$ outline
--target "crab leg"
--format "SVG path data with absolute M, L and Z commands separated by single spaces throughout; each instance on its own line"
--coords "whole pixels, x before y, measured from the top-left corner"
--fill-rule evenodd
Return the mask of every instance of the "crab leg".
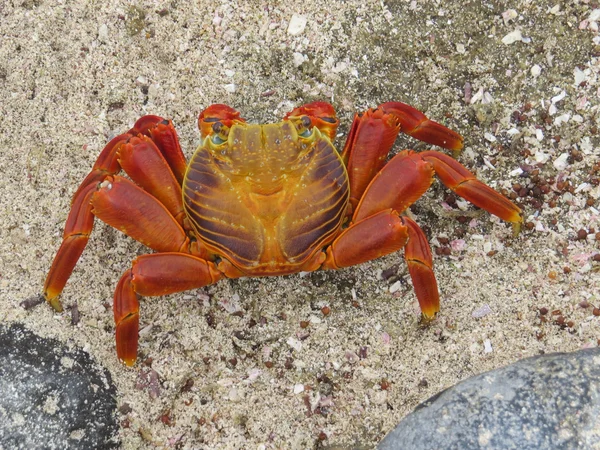
M 386 114 L 381 110 L 368 109 L 362 116 L 355 115 L 342 155 L 342 159 L 347 162 L 347 167 L 350 183 L 350 202 L 355 208 L 366 188 L 375 174 L 384 166 L 388 154 L 400 130 L 400 127 L 395 116 L 390 114 Z
M 355 208 L 364 192 L 374 176 L 382 169 L 399 132 L 403 132 L 420 140 L 450 149 L 457 150 L 461 149 L 463 145 L 463 138 L 457 133 L 438 123 L 428 119 L 423 113 L 408 105 L 398 102 L 389 102 L 381 105 L 376 109 L 369 109 L 362 116 L 356 115 L 350 130 L 342 155 L 347 164 L 351 190 L 351 204 Z
M 181 184 L 176 178 L 163 155 L 151 139 L 143 135 L 130 138 L 120 149 L 118 154 L 120 166 L 131 178 L 137 184 L 160 201 L 181 224 L 184 216 Z
M 70 276 L 89 239 L 90 234 L 93 227 L 93 216 L 91 212 L 90 199 L 96 189 L 95 184 L 88 184 L 85 189 L 79 188 L 78 193 L 73 200 L 71 211 L 66 222 L 61 245 L 53 261 L 45 281 L 43 292 L 44 297 L 56 311 L 62 311 L 62 306 L 58 298 Z
M 408 237 L 408 231 L 402 220 L 394 210 L 388 208 L 353 224 L 343 231 L 326 250 L 326 259 L 322 266 L 323 269 L 337 269 L 363 263 L 399 250 L 406 245 Z
M 127 366 L 133 366 L 137 357 L 139 322 L 139 306 L 138 295 L 147 296 L 160 296 L 197 288 L 215 283 L 223 276 L 215 267 L 213 263 L 194 256 L 178 253 L 161 253 L 157 254 L 142 255 L 133 261 L 132 268 L 124 272 L 116 288 L 114 295 L 114 316 L 116 327 L 116 347 L 118 356 Z
M 430 186 L 433 180 L 434 170 L 431 164 L 423 160 L 419 154 L 409 150 L 404 150 L 392 158 L 375 176 L 367 188 L 356 209 L 352 221 L 356 222 L 387 208 L 392 208 L 400 214 L 422 196 Z
M 326 259 L 322 267 L 324 269 L 336 269 L 362 263 L 405 248 L 405 257 L 417 297 L 423 314 L 426 319 L 433 318 L 439 310 L 439 297 L 436 280 L 432 268 L 432 258 L 431 251 L 426 238 L 419 226 L 412 220 L 406 217 L 399 217 L 398 213 L 391 209 L 386 209 L 353 224 L 343 231 L 326 251 Z
M 439 310 L 439 293 L 436 279 L 433 270 L 433 263 L 431 250 L 425 235 L 417 223 L 407 217 L 403 217 L 402 219 L 408 230 L 408 242 L 405 248 L 405 260 L 407 264 L 413 285 L 423 316 L 425 320 L 432 319 Z
M 181 192 L 180 186 L 174 188 L 172 171 L 174 167 L 164 161 L 169 157 L 172 161 L 185 160 L 177 142 L 177 137 L 170 122 L 166 125 L 163 119 L 157 116 L 145 116 L 140 118 L 129 132 L 115 137 L 108 143 L 99 156 L 91 171 L 74 194 L 69 215 L 66 222 L 61 246 L 54 259 L 45 282 L 43 295 L 56 311 L 61 311 L 62 307 L 58 298 L 73 270 L 87 243 L 93 226 L 94 218 L 90 201 L 98 186 L 108 177 L 117 174 L 121 169 L 120 158 L 123 151 L 123 163 L 132 179 L 147 187 L 159 198 L 163 200 L 178 218 L 182 219 Z M 152 134 L 162 147 L 157 147 L 144 138 L 133 138 L 134 143 L 128 142 L 134 135 L 139 133 Z M 138 158 L 135 154 L 139 149 L 146 157 Z M 166 191 L 160 188 L 166 183 Z M 168 144 L 175 141 L 176 145 Z
M 514 233 L 518 233 L 522 217 L 520 208 L 515 205 L 511 201 L 488 186 L 479 180 L 469 171 L 457 161 L 451 157 L 442 153 L 434 151 L 427 151 L 419 154 L 423 159 L 431 164 L 443 184 L 460 196 L 477 206 L 495 215 L 505 221 L 513 223 Z
M 463 137 L 456 132 L 438 123 L 427 118 L 423 113 L 411 106 L 401 102 L 388 102 L 377 106 L 386 113 L 392 114 L 396 117 L 400 124 L 402 132 L 421 141 L 455 151 L 461 150 L 463 146 Z
M 134 128 L 139 129 L 142 134 L 149 136 L 156 145 L 169 165 L 179 185 L 182 184 L 187 166 L 187 162 L 183 153 L 174 127 L 171 120 L 166 120 L 156 116 L 146 116 L 136 122 Z M 151 122 L 149 118 L 153 119 Z

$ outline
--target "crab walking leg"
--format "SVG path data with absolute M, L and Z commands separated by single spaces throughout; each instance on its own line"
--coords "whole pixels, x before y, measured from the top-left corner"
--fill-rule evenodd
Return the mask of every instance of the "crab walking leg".
M 161 251 L 189 251 L 190 242 L 181 226 L 168 211 L 165 206 L 145 191 L 126 179 L 118 176 L 106 176 L 104 180 L 98 187 L 94 184 L 89 184 L 74 200 L 71 211 L 66 223 L 62 244 L 53 261 L 44 285 L 44 298 L 58 311 L 62 311 L 62 307 L 58 299 L 89 239 L 95 216 L 154 250 Z
M 133 366 L 137 357 L 139 322 L 139 308 L 138 295 L 145 296 L 160 296 L 202 287 L 216 282 L 223 276 L 215 267 L 213 263 L 194 256 L 178 253 L 162 253 L 156 254 L 142 255 L 132 262 L 132 268 L 124 272 L 117 286 L 114 296 L 114 316 L 116 327 L 116 348 L 119 359 L 129 366 Z
M 432 269 L 432 254 L 426 238 L 419 226 L 410 218 L 398 216 L 397 212 L 388 208 L 351 225 L 338 237 L 326 251 L 326 259 L 321 269 L 336 269 L 362 263 L 405 248 L 405 257 L 417 297 L 423 314 L 426 319 L 433 318 L 435 313 L 439 311 L 439 295 L 435 278 Z
M 440 301 L 437 283 L 433 270 L 433 263 L 431 250 L 426 237 L 418 224 L 408 217 L 403 217 L 402 219 L 408 230 L 408 242 L 405 248 L 405 258 L 414 288 L 423 316 L 426 320 L 434 318 L 435 314 L 439 311 L 439 305 Z
M 58 298 L 63 289 L 86 246 L 93 226 L 94 219 L 91 209 L 90 200 L 98 185 L 107 177 L 120 171 L 120 166 L 118 162 L 118 151 L 130 136 L 129 134 L 122 134 L 112 139 L 105 147 L 97 159 L 91 171 L 83 181 L 74 195 L 71 204 L 71 208 L 65 226 L 63 234 L 63 240 L 59 249 L 55 256 L 45 281 L 43 292 L 44 297 L 56 311 L 62 311 L 62 306 Z
M 460 196 L 477 206 L 495 215 L 505 221 L 513 223 L 514 232 L 518 233 L 522 219 L 521 209 L 514 204 L 508 199 L 479 180 L 469 171 L 457 161 L 451 157 L 442 153 L 434 151 L 427 151 L 419 154 L 423 159 L 431 164 L 443 184 Z
M 434 170 L 431 164 L 423 160 L 419 154 L 409 150 L 404 150 L 392 158 L 374 177 L 368 186 L 355 211 L 352 220 L 356 222 L 385 209 L 392 208 L 400 214 L 416 201 L 426 192 L 433 182 Z
M 62 306 L 58 298 L 70 276 L 89 239 L 93 224 L 94 218 L 91 212 L 90 199 L 96 189 L 96 184 L 88 184 L 84 189 L 80 188 L 73 201 L 70 213 L 66 222 L 63 234 L 63 241 L 53 261 L 45 281 L 43 292 L 45 298 L 56 311 L 62 311 Z
M 125 178 L 116 175 L 107 178 L 92 195 L 90 204 L 92 208 L 92 213 L 101 220 L 152 249 L 161 252 L 178 251 L 187 253 L 189 248 L 189 241 L 184 230 L 163 204 L 151 195 Z
M 400 123 L 402 132 L 421 141 L 455 151 L 460 151 L 463 147 L 463 137 L 456 132 L 434 121 L 427 118 L 423 113 L 411 106 L 400 102 L 386 102 L 377 107 L 386 113 L 395 115 Z
M 408 230 L 396 212 L 388 208 L 351 225 L 340 234 L 326 251 L 326 258 L 321 269 L 336 269 L 359 264 L 372 260 L 396 251 L 404 247 L 408 238 Z
M 78 189 L 73 196 L 72 203 L 72 208 L 71 212 L 73 212 L 73 206 L 81 196 L 83 191 L 86 191 L 90 185 L 95 185 L 94 186 L 103 181 L 106 176 L 118 173 L 121 169 L 118 160 L 118 151 L 121 147 L 131 136 L 128 132 L 115 137 L 106 145 L 98 157 L 92 169 L 80 185 Z

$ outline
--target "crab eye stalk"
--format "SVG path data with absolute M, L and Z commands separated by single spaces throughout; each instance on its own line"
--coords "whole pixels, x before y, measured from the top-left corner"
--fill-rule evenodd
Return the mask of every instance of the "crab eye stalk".
M 244 119 L 240 117 L 240 113 L 236 110 L 226 105 L 220 104 L 214 104 L 202 111 L 198 119 L 198 124 L 202 137 L 210 136 L 213 137 L 215 133 L 222 135 L 219 137 L 223 138 L 221 130 L 217 131 L 213 128 L 216 123 L 221 123 L 224 127 L 227 130 L 235 124 L 245 123 Z
M 303 138 L 308 138 L 312 133 L 312 121 L 310 117 L 305 115 L 299 117 L 295 117 L 291 119 L 292 122 L 296 128 L 298 135 Z
M 335 138 L 339 122 L 336 117 L 334 108 L 329 103 L 318 101 L 303 105 L 294 109 L 289 113 L 285 115 L 284 120 L 294 120 L 300 136 L 307 137 L 303 135 L 297 124 L 302 122 L 303 128 L 309 128 L 311 132 L 315 127 L 322 133 L 326 135 L 332 142 Z M 307 117 L 311 122 L 309 126 L 304 125 L 304 117 Z

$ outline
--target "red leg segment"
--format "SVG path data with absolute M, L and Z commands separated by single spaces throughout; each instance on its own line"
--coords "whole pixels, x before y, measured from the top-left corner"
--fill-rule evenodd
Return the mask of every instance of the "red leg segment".
M 357 205 L 365 190 L 375 174 L 384 166 L 389 152 L 400 130 L 398 122 L 394 115 L 386 114 L 380 110 L 368 110 L 361 116 L 356 115 L 353 122 L 346 144 L 342 153 L 342 159 L 347 162 L 347 167 L 350 183 L 350 201 L 353 207 Z
M 184 216 L 181 184 L 174 175 L 168 163 L 152 140 L 146 136 L 133 137 L 119 149 L 119 162 L 121 167 L 131 178 L 137 184 L 160 201 L 181 224 Z
M 326 251 L 326 259 L 322 266 L 323 269 L 336 269 L 366 262 L 405 248 L 405 257 L 414 287 L 423 315 L 427 319 L 432 319 L 439 310 L 439 295 L 436 281 L 432 268 L 432 254 L 426 238 L 419 226 L 412 220 L 406 217 L 399 217 L 396 211 L 388 208 L 347 227 Z
M 522 220 L 521 210 L 508 199 L 480 181 L 474 175 L 458 162 L 449 156 L 435 151 L 427 151 L 420 154 L 423 159 L 427 161 L 433 166 L 436 173 L 440 179 L 448 188 L 475 205 L 497 216 L 503 220 L 515 224 L 515 232 L 518 232 L 518 227 Z
M 93 227 L 93 216 L 91 212 L 90 199 L 96 189 L 96 184 L 88 184 L 84 189 L 80 188 L 77 195 L 74 199 L 72 205 L 71 210 L 66 223 L 63 235 L 63 241 L 55 257 L 51 266 L 44 285 L 43 294 L 45 298 L 52 306 L 57 311 L 62 311 L 62 306 L 58 298 L 70 276 L 89 239 L 89 236 Z
M 351 204 L 355 208 L 372 179 L 383 167 L 390 151 L 399 132 L 403 132 L 420 140 L 450 149 L 457 150 L 461 149 L 463 145 L 463 138 L 457 133 L 438 123 L 428 119 L 423 113 L 408 105 L 398 102 L 389 102 L 381 105 L 376 109 L 370 109 L 361 116 L 356 115 L 342 154 L 343 160 L 347 162 L 351 191 Z
M 402 132 L 421 141 L 455 151 L 463 149 L 463 137 L 459 134 L 448 128 L 438 123 L 427 118 L 423 113 L 411 106 L 400 102 L 388 102 L 382 104 L 378 107 L 386 113 L 395 115 L 400 123 Z
M 171 121 L 158 116 L 147 115 L 138 120 L 130 131 L 132 135 L 142 134 L 151 138 L 158 148 L 169 165 L 173 174 L 181 186 L 187 166 L 185 157 L 181 149 L 175 129 Z
M 433 180 L 434 171 L 432 165 L 422 159 L 420 155 L 411 151 L 405 150 L 393 157 L 384 167 L 381 171 L 377 173 L 367 188 L 356 209 L 352 220 L 356 222 L 387 208 L 392 208 L 400 214 L 422 196 L 430 186 Z
M 174 251 L 187 252 L 189 248 L 189 241 L 183 229 L 168 211 L 165 206 L 151 195 L 130 181 L 120 176 L 111 176 L 106 179 L 93 194 L 91 200 L 92 211 L 94 215 L 106 223 L 150 248 L 161 252 Z
M 326 251 L 326 259 L 321 268 L 326 269 L 336 269 L 363 263 L 397 251 L 405 245 L 408 238 L 408 232 L 406 227 L 395 211 L 387 209 L 351 225 L 338 236 Z
M 408 242 L 405 248 L 405 257 L 413 285 L 423 316 L 426 320 L 434 318 L 439 309 L 439 293 L 436 279 L 433 270 L 432 253 L 426 237 L 420 227 L 411 219 L 407 217 L 402 217 L 403 221 L 407 228 L 408 232 Z
M 175 253 L 161 253 L 140 256 L 132 263 L 132 268 L 124 273 L 117 286 L 114 297 L 114 315 L 116 327 L 116 345 L 118 357 L 128 366 L 134 366 L 137 357 L 139 322 L 139 304 L 137 295 L 148 296 L 160 296 L 202 287 L 216 282 L 224 275 L 215 268 L 213 263 L 190 255 Z

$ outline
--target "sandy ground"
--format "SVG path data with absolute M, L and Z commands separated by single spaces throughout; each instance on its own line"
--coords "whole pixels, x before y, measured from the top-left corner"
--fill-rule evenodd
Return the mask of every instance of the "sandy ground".
M 414 1 L 306 1 L 265 6 L 264 2 L 88 2 L 18 0 L 0 3 L 0 319 L 21 322 L 38 333 L 84 347 L 110 370 L 119 391 L 122 448 L 335 448 L 370 448 L 421 401 L 467 377 L 532 355 L 596 346 L 600 337 L 598 256 L 600 152 L 598 134 L 599 63 L 598 4 L 587 0 L 565 2 L 520 0 L 512 2 Z M 466 149 L 458 159 L 493 187 L 515 196 L 524 209 L 527 227 L 514 239 L 509 226 L 465 204 L 449 205 L 448 191 L 437 183 L 412 210 L 436 250 L 435 268 L 443 299 L 441 315 L 429 328 L 419 325 L 418 309 L 402 257 L 398 253 L 348 270 L 277 278 L 225 281 L 202 290 L 143 301 L 140 365 L 130 370 L 119 365 L 114 352 L 112 293 L 120 275 L 145 248 L 100 222 L 61 299 L 65 305 L 77 304 L 82 320 L 73 327 L 70 313 L 56 314 L 45 304 L 26 311 L 19 303 L 40 293 L 47 270 L 58 247 L 71 197 L 108 139 L 128 129 L 140 115 L 148 113 L 173 118 L 188 157 L 197 145 L 196 114 L 213 102 L 227 102 L 254 122 L 275 121 L 297 104 L 323 98 L 336 105 L 345 135 L 354 113 L 387 100 L 405 101 L 465 135 Z M 404 136 L 395 149 L 427 147 Z

